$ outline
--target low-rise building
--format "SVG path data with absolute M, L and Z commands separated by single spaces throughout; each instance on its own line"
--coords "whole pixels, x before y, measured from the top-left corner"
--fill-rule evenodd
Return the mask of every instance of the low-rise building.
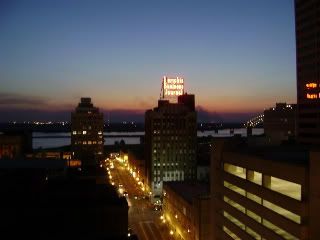
M 170 234 L 175 235 L 178 239 L 191 240 L 205 240 L 209 239 L 210 233 L 210 213 L 209 209 L 210 207 L 209 186 L 199 182 L 165 182 L 163 190 L 164 191 L 163 198 L 163 215 L 162 217 L 165 224 L 168 224 Z
M 28 153 L 32 152 L 32 136 L 31 132 L 21 131 L 8 131 L 4 132 L 0 132 L 0 159 L 13 159 L 22 158 Z
M 14 160 L 0 161 L 0 192 L 1 196 L 0 203 L 1 218 L 0 219 L 0 235 L 1 239 L 5 239 L 9 236 L 13 239 L 23 238 L 34 239 L 58 239 L 62 238 L 77 239 L 104 239 L 108 240 L 127 239 L 128 223 L 128 205 L 126 199 L 122 197 L 119 198 L 115 188 L 106 182 L 105 170 L 101 168 L 86 169 L 81 171 L 74 169 L 67 169 L 67 165 L 65 160 L 48 159 L 44 160 L 35 159 L 37 160 L 24 160 L 18 161 Z
M 211 198 L 212 226 L 214 239 L 278 239 L 305 240 L 310 239 L 314 240 L 319 239 L 320 233 L 319 215 L 320 211 L 320 152 L 313 152 L 298 146 L 249 146 L 244 139 L 216 139 L 213 143 L 212 151 L 211 182 Z

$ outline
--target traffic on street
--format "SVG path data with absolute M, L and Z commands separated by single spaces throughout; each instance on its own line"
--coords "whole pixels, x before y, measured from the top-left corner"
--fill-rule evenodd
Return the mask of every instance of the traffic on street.
M 129 227 L 128 234 L 128 239 L 151 240 L 164 240 L 173 239 L 169 229 L 167 227 L 163 220 L 161 210 L 161 206 L 152 204 L 150 200 L 150 193 L 147 192 L 146 188 L 140 180 L 129 168 L 126 162 L 120 158 L 118 154 L 111 154 L 105 161 L 105 166 L 110 183 L 117 189 L 119 196 L 124 196 L 127 200 L 129 208 L 128 217 L 128 223 Z

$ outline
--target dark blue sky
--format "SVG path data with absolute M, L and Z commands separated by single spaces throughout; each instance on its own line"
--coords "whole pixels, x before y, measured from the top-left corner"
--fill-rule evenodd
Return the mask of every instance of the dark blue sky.
M 40 118 L 33 115 L 25 116 L 25 111 L 68 111 L 76 105 L 81 96 L 91 96 L 96 106 L 109 111 L 143 111 L 154 106 L 160 93 L 162 75 L 185 77 L 187 91 L 196 94 L 197 105 L 209 112 L 217 112 L 221 114 L 251 114 L 262 111 L 279 101 L 296 102 L 294 13 L 292 0 L 277 0 L 259 1 L 255 0 L 185 1 L 112 1 L 108 0 L 94 1 L 51 0 L 33 1 L 6 1 L 0 1 L 0 111 L 14 112 L 8 117 L 0 116 L 0 121 L 10 118 Z

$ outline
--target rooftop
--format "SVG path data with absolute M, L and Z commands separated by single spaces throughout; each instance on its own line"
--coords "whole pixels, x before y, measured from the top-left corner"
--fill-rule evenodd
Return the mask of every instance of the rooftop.
M 304 165 L 308 164 L 309 154 L 310 149 L 305 146 L 294 143 L 292 143 L 277 145 L 260 144 L 254 145 L 248 144 L 247 139 L 231 139 L 227 140 L 227 144 L 225 144 L 224 148 L 226 152 L 235 152 L 250 155 L 254 155 L 260 158 L 273 161 L 280 161 L 280 162 L 296 164 L 300 165 Z M 250 139 L 250 143 L 255 143 L 254 139 Z
M 173 182 L 164 182 L 164 186 L 168 187 L 178 195 L 180 196 L 186 201 L 191 204 L 192 204 L 194 198 L 202 196 L 208 196 L 209 194 L 209 185 L 207 184 L 202 183 L 198 182 L 180 182 L 174 181 L 176 182 L 171 181 Z

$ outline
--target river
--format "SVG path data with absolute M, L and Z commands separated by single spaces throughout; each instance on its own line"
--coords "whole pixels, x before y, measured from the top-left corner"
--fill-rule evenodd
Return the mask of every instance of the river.
M 37 132 L 33 132 L 33 149 L 44 148 L 52 148 L 70 145 L 71 141 L 71 134 L 66 132 L 51 133 Z M 140 144 L 140 137 L 138 136 L 144 135 L 144 132 L 104 132 L 105 139 L 105 145 L 113 145 L 116 141 L 121 142 L 119 141 L 124 140 L 126 144 Z M 197 134 L 198 137 L 208 136 L 210 135 L 214 137 L 231 137 L 233 134 L 230 133 L 230 129 L 222 129 L 217 132 L 213 131 L 198 131 Z M 247 133 L 245 128 L 238 129 L 234 129 L 234 134 L 239 134 L 244 137 L 246 137 Z M 263 128 L 253 128 L 253 135 L 259 135 L 264 133 Z M 121 137 L 125 135 L 130 135 L 130 137 Z M 137 137 L 133 136 L 137 135 Z

